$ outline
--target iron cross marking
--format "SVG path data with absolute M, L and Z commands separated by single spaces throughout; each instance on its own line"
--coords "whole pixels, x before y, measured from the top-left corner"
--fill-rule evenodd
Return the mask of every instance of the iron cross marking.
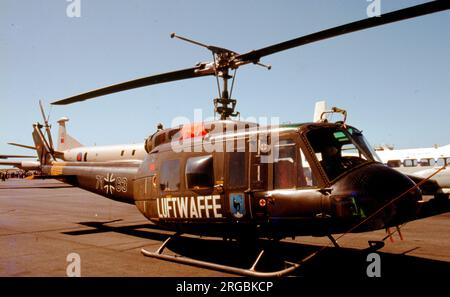
M 110 193 L 111 194 L 116 190 L 114 185 L 116 180 L 113 175 L 113 173 L 108 173 L 106 178 L 104 178 L 105 183 L 104 188 L 105 190 L 106 188 L 106 194 Z

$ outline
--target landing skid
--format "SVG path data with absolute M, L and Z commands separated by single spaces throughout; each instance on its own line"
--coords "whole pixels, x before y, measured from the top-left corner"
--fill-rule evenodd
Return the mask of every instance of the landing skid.
M 176 234 L 166 239 L 162 245 L 154 252 L 150 252 L 143 248 L 141 250 L 142 254 L 146 256 L 168 261 L 200 267 L 244 276 L 257 277 L 280 277 L 288 275 L 300 267 L 305 262 L 315 256 L 317 252 L 311 254 L 299 261 L 295 263 L 285 261 L 285 264 L 290 266 L 281 270 L 270 272 L 265 272 L 257 271 L 256 268 L 264 254 L 264 250 L 260 251 L 256 259 L 251 267 L 247 269 L 230 266 L 199 260 L 178 256 L 163 254 L 163 252 L 168 243 L 174 238 L 181 236 L 181 232 Z

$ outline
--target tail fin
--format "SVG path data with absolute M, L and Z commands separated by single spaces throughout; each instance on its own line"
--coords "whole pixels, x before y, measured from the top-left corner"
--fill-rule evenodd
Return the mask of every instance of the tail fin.
M 61 152 L 66 150 L 69 149 L 80 147 L 84 146 L 80 143 L 74 138 L 67 134 L 66 129 L 66 125 L 65 123 L 70 120 L 66 117 L 64 117 L 59 120 L 58 121 L 59 127 L 57 145 L 57 151 Z
M 41 124 L 37 123 L 33 125 L 33 130 L 32 135 L 35 145 L 37 154 L 41 165 L 46 165 L 51 164 L 53 160 L 55 160 L 54 154 L 52 149 L 44 136 L 43 132 L 41 130 L 43 126 Z

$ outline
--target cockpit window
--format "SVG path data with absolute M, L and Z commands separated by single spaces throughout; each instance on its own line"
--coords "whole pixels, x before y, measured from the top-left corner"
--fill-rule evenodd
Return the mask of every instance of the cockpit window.
M 333 133 L 334 137 L 340 142 L 347 142 L 349 140 L 346 134 L 342 131 L 338 131 Z
M 336 178 L 347 171 L 361 164 L 379 160 L 365 140 L 361 132 L 352 127 L 347 129 L 336 127 L 318 127 L 313 129 L 306 134 L 308 140 L 314 152 L 316 157 L 327 176 L 330 181 Z
M 362 132 L 357 129 L 353 127 L 349 127 L 347 130 L 350 134 L 355 140 L 356 143 L 360 146 L 362 150 L 368 151 L 375 161 L 382 163 L 381 159 L 373 148 L 367 141 L 365 137 L 363 136 Z

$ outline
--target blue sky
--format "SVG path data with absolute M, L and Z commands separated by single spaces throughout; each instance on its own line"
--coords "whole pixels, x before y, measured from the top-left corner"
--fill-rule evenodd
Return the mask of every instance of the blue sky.
M 0 153 L 24 153 L 28 151 L 6 145 L 9 141 L 31 144 L 32 123 L 41 120 L 37 99 L 49 102 L 100 87 L 153 74 L 190 67 L 199 61 L 209 61 L 212 55 L 205 49 L 168 37 L 173 32 L 209 44 L 225 47 L 241 53 L 345 23 L 365 18 L 368 2 L 364 0 L 270 1 L 206 1 L 81 0 L 81 18 L 69 18 L 66 14 L 67 0 L 32 1 L 0 0 Z M 393 143 L 397 148 L 422 147 L 450 143 L 449 111 L 450 105 L 450 11 L 434 14 L 334 38 L 265 57 L 261 62 L 272 65 L 272 70 L 250 65 L 239 69 L 233 96 L 239 100 L 237 108 L 244 117 L 280 117 L 281 122 L 302 122 L 311 120 L 315 101 L 327 100 L 329 106 L 337 106 L 349 110 L 348 122 L 363 130 L 371 144 Z M 212 115 L 212 100 L 217 94 L 214 77 L 205 77 L 137 89 L 66 106 L 52 106 L 50 119 L 54 124 L 53 134 L 57 134 L 55 121 L 63 116 L 69 117 L 69 133 L 86 145 L 97 145 L 141 142 L 154 131 L 160 121 L 168 127 L 175 116 L 193 117 L 193 108 L 202 108 L 206 117 Z M 388 12 L 427 1 L 381 0 L 382 12 Z

